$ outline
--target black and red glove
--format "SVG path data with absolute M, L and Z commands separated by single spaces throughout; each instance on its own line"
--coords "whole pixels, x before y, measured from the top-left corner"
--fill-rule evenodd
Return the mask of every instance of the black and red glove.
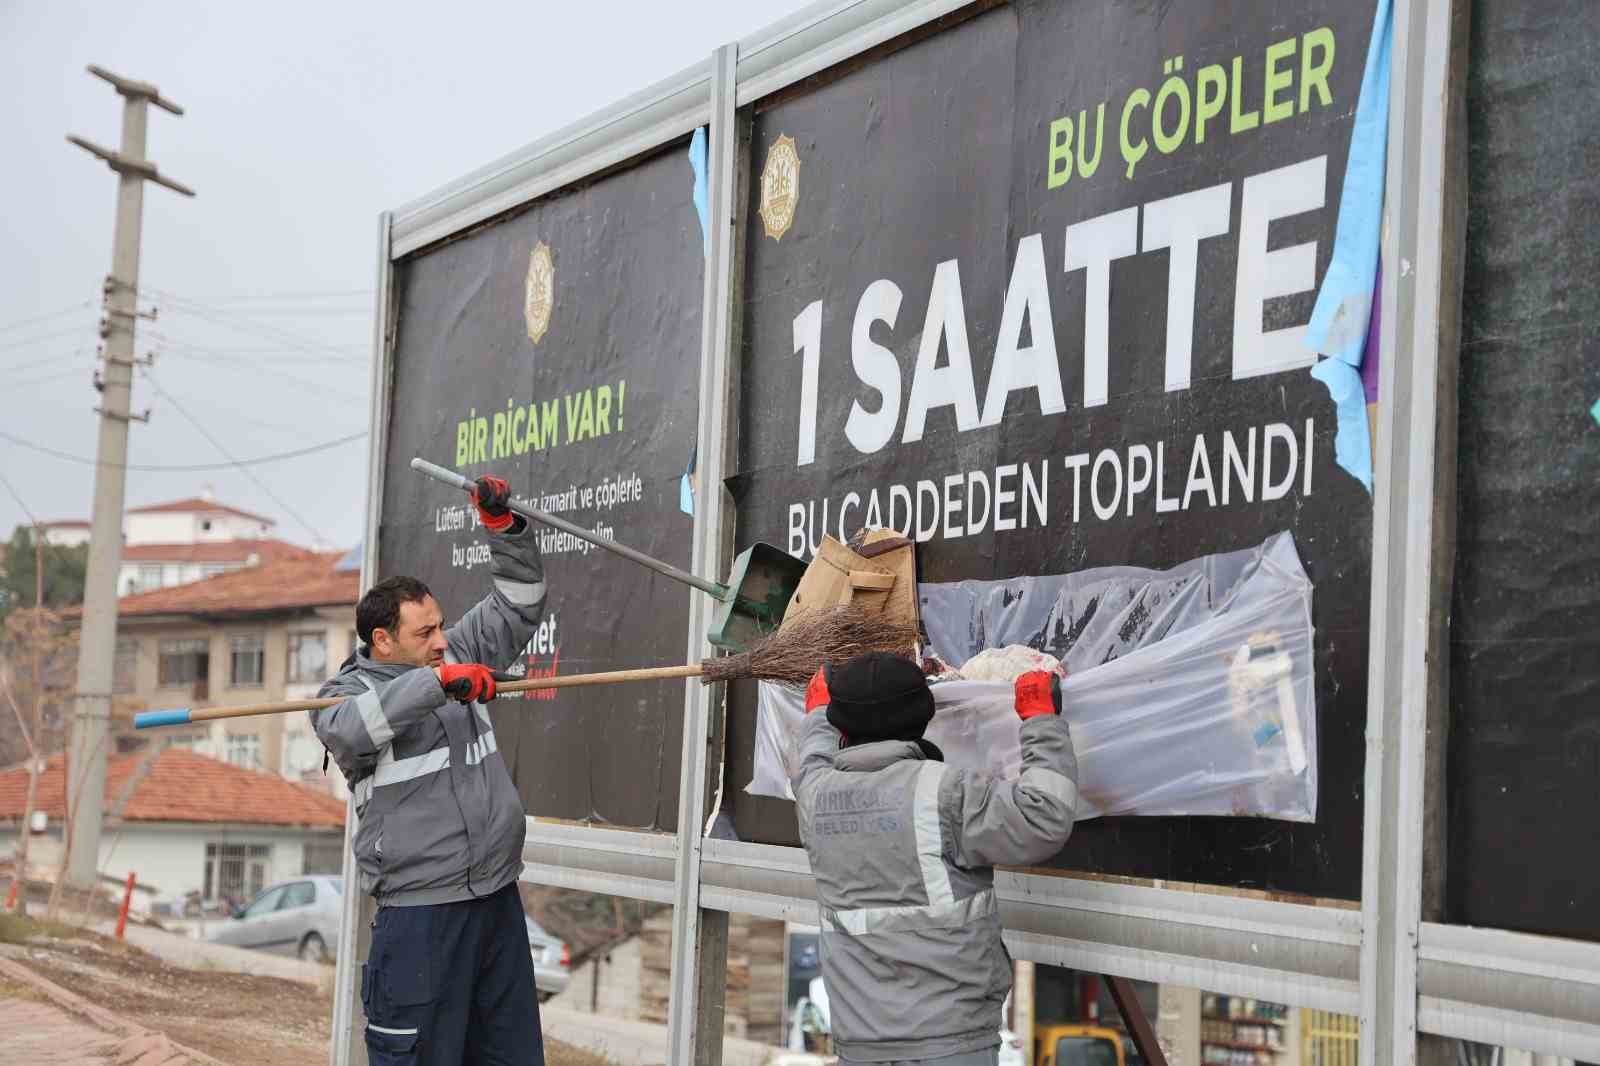
M 478 477 L 471 495 L 476 505 L 481 522 L 489 530 L 496 533 L 505 532 L 513 526 L 516 517 L 509 507 L 511 495 L 508 483 L 503 479 L 488 475 Z
M 494 699 L 496 694 L 496 673 L 484 665 L 473 663 L 460 664 L 444 664 L 436 668 L 440 684 L 447 697 L 462 702 L 484 702 Z
M 1016 714 L 1025 722 L 1032 718 L 1044 715 L 1060 715 L 1062 707 L 1060 683 L 1060 675 L 1054 671 L 1039 670 L 1025 673 L 1017 678 L 1014 685 Z

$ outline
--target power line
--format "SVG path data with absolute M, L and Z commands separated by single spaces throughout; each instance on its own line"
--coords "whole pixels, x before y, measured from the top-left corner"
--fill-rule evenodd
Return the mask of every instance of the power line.
M 278 367 L 257 360 L 228 358 L 213 355 L 209 358 L 197 351 L 170 353 L 173 358 L 192 359 L 209 368 L 235 372 L 238 367 L 278 377 L 315 390 L 319 393 L 332 394 L 354 402 L 365 403 L 368 396 L 329 385 L 326 381 L 308 379 L 288 372 Z M 224 367 L 214 360 L 220 360 L 229 364 Z
M 38 528 L 40 524 L 38 520 L 9 479 L 0 471 L 0 484 L 3 484 L 34 527 Z
M 11 322 L 0 326 L 0 333 L 6 333 L 17 329 L 62 317 L 73 312 L 86 309 L 92 306 L 92 301 L 83 301 L 58 310 Z
M 63 363 L 72 359 L 88 354 L 87 349 L 81 347 L 68 352 L 59 352 L 53 355 L 18 363 L 8 364 L 0 368 L 7 372 L 14 372 L 54 363 Z
M 85 328 L 81 325 L 26 339 L 0 344 L 0 351 L 4 351 L 66 336 L 82 333 Z
M 329 289 L 283 290 L 253 293 L 214 299 L 208 302 L 223 304 L 262 301 L 334 299 L 351 299 L 359 297 L 371 297 L 375 291 L 369 287 L 358 289 Z M 163 290 L 147 286 L 151 292 Z
M 70 377 L 76 377 L 82 375 L 87 368 L 80 365 L 67 370 L 31 378 L 7 382 L 8 387 L 13 389 L 42 384 Z
M 152 374 L 146 369 L 142 374 L 159 395 L 167 400 L 228 460 L 230 465 L 241 470 L 271 499 L 310 533 L 318 544 L 331 543 L 305 519 L 279 497 L 248 467 L 235 458 L 221 442 L 213 435 L 180 403 L 162 388 Z
M 152 290 L 162 301 L 171 305 L 172 309 L 230 328 L 244 332 L 251 332 L 299 350 L 315 353 L 330 354 L 337 358 L 349 358 L 349 353 L 334 346 L 311 340 L 288 331 L 188 299 L 177 294 L 159 290 Z
M 99 464 L 92 458 L 61 451 L 34 443 L 0 430 L 0 438 L 21 447 L 62 460 L 90 466 L 102 465 L 111 466 L 116 465 L 129 470 L 148 472 L 199 472 L 264 465 L 320 452 L 367 437 L 369 432 L 363 431 L 303 448 L 248 459 L 206 464 L 160 465 L 142 464 Z M 177 404 L 170 395 L 162 392 L 163 396 Z

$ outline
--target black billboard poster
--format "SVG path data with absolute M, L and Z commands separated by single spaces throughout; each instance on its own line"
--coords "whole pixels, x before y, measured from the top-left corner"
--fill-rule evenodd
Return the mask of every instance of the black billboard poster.
M 1372 506 L 1367 490 L 1334 462 L 1335 412 L 1302 336 L 1332 251 L 1341 184 L 1373 15 L 1371 5 L 1314 0 L 1177 4 L 1016 3 L 993 9 L 756 109 L 750 164 L 738 473 L 739 546 L 766 539 L 808 557 L 823 537 L 881 524 L 916 536 L 923 582 L 1005 578 L 1123 564 L 1163 568 L 1206 554 L 1251 547 L 1287 529 L 1314 584 L 1321 800 L 1316 824 L 1224 819 L 1107 818 L 1082 825 L 1054 865 L 1078 870 L 1354 899 L 1359 896 Z M 795 843 L 792 808 L 736 793 L 736 827 L 744 839 Z M 729 726 L 734 790 L 748 782 L 755 704 L 740 687 Z
M 521 213 L 397 265 L 398 315 L 378 557 L 380 577 L 410 572 L 428 582 L 451 619 L 484 595 L 489 586 L 487 541 L 466 495 L 409 470 L 414 455 L 474 477 L 492 472 L 552 513 L 679 566 L 688 566 L 692 523 L 679 494 L 695 443 L 704 271 L 704 239 L 692 198 L 693 175 L 681 144 L 624 170 L 538 201 Z M 497 739 L 530 814 L 666 830 L 675 829 L 684 699 L 683 682 L 539 691 L 492 704 Z M 572 536 L 545 529 L 540 533 L 550 594 L 545 622 L 526 651 L 525 669 L 548 676 L 681 663 L 686 651 L 689 589 Z
M 1474 4 L 1466 103 L 1469 129 L 1467 246 L 1460 362 L 1457 535 L 1450 639 L 1447 884 L 1447 921 L 1600 941 L 1600 819 L 1595 816 L 1600 765 L 1600 328 L 1600 123 L 1571 105 L 1600 94 L 1600 74 L 1592 59 L 1600 45 L 1600 22 L 1588 0 L 1481 0 Z

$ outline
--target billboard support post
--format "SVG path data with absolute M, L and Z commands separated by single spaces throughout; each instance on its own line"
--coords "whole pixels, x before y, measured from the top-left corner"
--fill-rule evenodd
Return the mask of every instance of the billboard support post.
M 685 716 L 678 816 L 669 1010 L 669 1062 L 711 1066 L 721 1063 L 728 928 L 728 913 L 701 908 L 701 855 L 710 794 L 721 788 L 724 689 L 690 680 L 685 683 Z M 733 414 L 733 295 L 734 190 L 737 142 L 734 100 L 738 45 L 719 47 L 712 60 L 708 174 L 708 225 L 696 457 L 697 486 L 690 569 L 698 573 L 722 573 L 726 568 L 733 507 L 724 487 Z M 712 622 L 712 601 L 698 595 L 690 600 L 688 654 L 691 662 L 712 654 L 706 635 Z
M 1438 612 L 1448 610 L 1453 521 L 1436 530 L 1436 499 L 1442 477 L 1453 479 L 1453 458 L 1439 469 L 1438 433 L 1454 434 L 1454 397 L 1441 397 L 1441 363 L 1456 356 L 1446 349 L 1444 323 L 1459 320 L 1461 280 L 1457 247 L 1465 234 L 1460 226 L 1446 226 L 1450 87 L 1462 88 L 1452 68 L 1465 59 L 1451 49 L 1456 0 L 1396 0 L 1385 227 L 1376 463 L 1365 803 L 1363 849 L 1360 1058 L 1362 1065 L 1412 1061 L 1417 1051 L 1418 953 L 1421 922 L 1441 916 L 1424 912 L 1423 867 L 1442 853 L 1442 818 L 1426 818 L 1428 773 L 1442 766 L 1444 709 L 1438 687 L 1449 643 Z
M 392 379 L 392 338 L 394 334 L 394 263 L 392 244 L 392 212 L 384 211 L 378 217 L 378 279 L 375 295 L 373 354 L 370 382 L 369 465 L 365 531 L 362 547 L 360 585 L 363 593 L 376 582 L 378 571 L 378 537 L 384 481 L 389 396 Z M 341 926 L 337 943 L 330 1066 L 365 1066 L 367 1061 L 363 1027 L 357 1020 L 361 965 L 370 945 L 370 921 L 376 908 L 373 899 L 361 890 L 360 873 L 354 862 L 355 809 L 353 796 L 347 803 Z

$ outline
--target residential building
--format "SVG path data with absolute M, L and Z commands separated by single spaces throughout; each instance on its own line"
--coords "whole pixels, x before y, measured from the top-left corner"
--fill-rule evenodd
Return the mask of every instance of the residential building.
M 123 547 L 118 583 L 119 594 L 124 595 L 181 585 L 228 572 L 284 559 L 305 558 L 316 554 L 309 550 L 277 539 L 248 539 L 216 542 L 128 544 Z
M 312 555 L 310 550 L 273 537 L 274 520 L 215 501 L 207 491 L 202 496 L 132 508 L 124 514 L 124 542 L 118 579 L 119 595 L 171 587 L 268 562 Z M 89 542 L 90 523 L 80 520 L 62 520 L 43 524 L 45 544 L 72 548 Z
M 275 524 L 274 520 L 216 502 L 208 493 L 198 497 L 128 509 L 125 513 L 124 536 L 126 545 L 215 542 L 269 538 Z
M 125 748 L 147 739 L 208 754 L 236 766 L 270 771 L 341 797 L 347 794 L 342 777 L 333 766 L 323 773 L 323 748 L 311 730 L 308 715 L 296 713 L 256 716 L 137 734 L 132 731 L 132 713 L 155 708 L 250 704 L 311 697 L 355 647 L 354 607 L 358 597 L 359 568 L 350 566 L 341 553 L 306 553 L 182 585 L 124 596 L 119 602 L 115 721 L 120 746 Z
M 124 545 L 118 581 L 119 593 L 124 595 L 180 585 L 224 573 L 282 559 L 309 556 L 309 550 L 272 537 L 274 520 L 219 503 L 208 495 L 129 509 L 124 518 Z
M 168 899 L 197 891 L 206 901 L 244 901 L 273 880 L 313 873 L 339 873 L 342 868 L 345 804 L 326 794 L 270 774 L 234 766 L 180 748 L 152 745 L 108 759 L 100 866 L 101 877 L 117 881 L 133 872 L 139 884 Z M 29 867 L 33 877 L 54 878 L 61 864 L 65 797 L 64 757 L 50 758 L 36 790 L 35 812 L 43 812 L 45 825 L 29 842 Z M 26 768 L 0 770 L 0 854 L 15 854 L 27 786 Z
M 83 520 L 61 520 L 41 524 L 44 534 L 44 543 L 50 546 L 71 548 L 86 544 L 90 541 L 90 522 Z

